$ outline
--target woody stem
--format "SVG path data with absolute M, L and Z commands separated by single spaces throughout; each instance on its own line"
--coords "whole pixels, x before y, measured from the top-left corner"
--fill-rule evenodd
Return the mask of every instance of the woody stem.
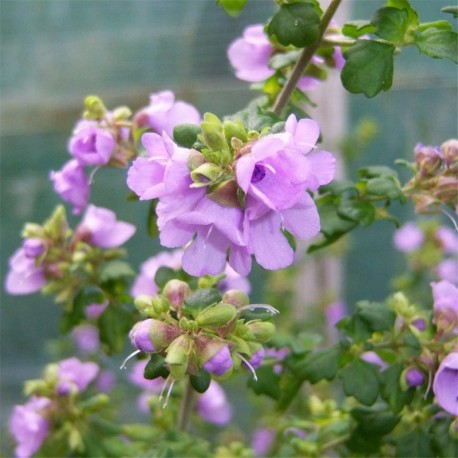
M 184 394 L 181 403 L 179 415 L 178 420 L 178 429 L 181 431 L 186 431 L 190 416 L 193 407 L 194 401 L 194 390 L 190 382 L 189 377 L 186 383 L 186 385 Z
M 333 0 L 323 15 L 320 25 L 319 34 L 316 42 L 305 48 L 302 53 L 287 81 L 276 99 L 272 111 L 279 116 L 286 105 L 300 78 L 315 53 L 321 44 L 321 40 L 330 22 L 342 0 Z

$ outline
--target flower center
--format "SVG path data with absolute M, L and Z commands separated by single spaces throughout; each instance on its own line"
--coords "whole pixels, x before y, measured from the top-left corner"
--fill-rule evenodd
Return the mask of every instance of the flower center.
M 263 165 L 257 164 L 256 165 L 253 171 L 251 179 L 251 183 L 255 184 L 256 183 L 260 182 L 265 177 L 266 173 L 266 169 Z
M 96 147 L 96 135 L 92 134 L 85 137 L 80 141 L 80 145 L 81 149 L 85 152 L 91 152 L 95 151 Z

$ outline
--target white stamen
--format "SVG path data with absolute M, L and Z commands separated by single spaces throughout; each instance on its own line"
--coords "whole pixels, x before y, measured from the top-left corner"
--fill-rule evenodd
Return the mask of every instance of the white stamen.
M 424 399 L 426 400 L 427 397 L 430 391 L 433 379 L 432 374 L 430 370 L 428 373 L 428 383 L 427 388 L 425 392 Z
M 266 304 L 248 304 L 250 305 L 243 306 L 238 309 L 239 312 L 246 310 L 254 311 L 256 309 L 261 309 L 269 312 L 275 315 L 281 313 L 277 309 L 270 305 Z
M 171 380 L 171 376 L 169 375 L 166 379 L 160 393 L 159 397 L 159 401 L 162 401 L 163 397 L 163 394 L 166 388 L 169 381 L 170 378 Z
M 95 174 L 101 167 L 102 166 L 98 166 L 93 169 L 88 178 L 88 182 L 90 186 L 91 184 L 92 186 L 94 178 Z
M 276 174 L 276 171 L 272 165 L 263 163 L 261 165 L 269 170 L 274 174 Z
M 131 359 L 133 357 L 139 353 L 141 353 L 141 350 L 137 350 L 132 353 L 126 358 L 125 358 L 120 367 L 120 369 L 126 369 L 126 365 L 127 361 Z
M 449 213 L 443 208 L 441 208 L 441 210 L 451 221 L 456 231 L 458 231 L 458 225 L 453 216 Z
M 247 366 L 249 368 L 253 375 L 254 380 L 257 381 L 258 379 L 254 368 L 253 367 L 246 358 L 245 358 L 239 353 L 236 354 L 240 357 L 240 358 Z
M 165 401 L 162 407 L 165 409 L 168 403 L 171 393 L 172 389 L 174 385 L 175 381 L 173 378 L 170 384 L 169 389 L 168 389 Z

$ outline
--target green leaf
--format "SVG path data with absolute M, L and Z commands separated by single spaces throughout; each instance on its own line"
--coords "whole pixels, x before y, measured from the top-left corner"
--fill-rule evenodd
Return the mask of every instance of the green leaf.
M 359 202 L 346 199 L 341 202 L 338 208 L 338 213 L 342 218 L 359 223 L 363 226 L 367 226 L 373 223 L 375 219 L 376 215 L 376 210 L 375 206 L 371 203 L 367 202 Z
M 369 98 L 373 97 L 381 91 L 387 91 L 392 86 L 393 72 L 393 61 L 395 46 L 391 44 L 368 40 L 362 40 L 357 42 L 347 50 L 344 54 L 346 61 L 345 65 L 341 73 L 341 79 L 344 86 L 350 93 L 362 93 Z
M 409 24 L 413 26 L 418 25 L 419 21 L 417 12 L 413 9 L 408 0 L 387 0 L 386 5 L 384 6 L 397 8 L 402 10 L 406 10 L 408 13 L 409 20 Z
M 144 371 L 144 378 L 150 380 L 160 377 L 167 378 L 169 374 L 169 370 L 167 368 L 165 364 L 165 358 L 157 353 L 151 355 L 150 359 L 146 365 Z
M 165 267 L 163 266 L 158 269 L 155 275 L 154 280 L 154 281 L 159 288 L 160 289 L 164 288 L 167 282 L 176 278 L 177 278 L 177 272 L 173 269 L 169 267 Z
M 247 0 L 217 0 L 217 4 L 222 7 L 227 14 L 232 17 L 236 17 L 239 16 L 245 6 L 247 2 Z
M 181 145 L 187 148 L 191 148 L 197 140 L 198 135 L 201 133 L 201 129 L 198 125 L 187 123 L 182 123 L 184 124 L 179 124 L 174 127 L 173 132 L 173 137 L 176 142 Z
M 107 353 L 120 353 L 123 349 L 127 334 L 128 334 L 133 324 L 132 319 L 132 314 L 123 308 L 111 305 L 105 309 L 98 321 L 101 342 L 107 345 Z
M 159 231 L 157 225 L 157 221 L 156 208 L 158 201 L 159 200 L 155 199 L 150 202 L 150 204 L 148 209 L 147 220 L 147 229 L 148 235 L 152 238 L 157 238 L 159 234 Z
M 400 378 L 404 368 L 400 363 L 396 363 L 387 368 L 380 374 L 381 382 L 381 387 L 380 392 L 381 396 L 395 414 L 396 413 L 400 412 L 405 405 L 411 402 L 415 391 L 412 388 L 406 391 L 402 391 L 400 384 Z
M 353 315 L 350 317 L 345 317 L 337 324 L 337 328 L 342 331 L 356 343 L 367 341 L 366 340 L 371 337 L 372 333 L 367 322 L 357 315 Z
M 396 314 L 387 307 L 384 303 L 380 303 L 365 301 L 361 301 L 356 304 L 357 314 L 362 320 L 366 322 L 370 331 L 375 332 L 390 331 L 394 325 Z
M 453 14 L 454 18 L 458 18 L 458 6 L 449 6 L 441 9 L 441 12 Z
M 135 272 L 127 262 L 116 260 L 107 263 L 102 267 L 100 272 L 99 279 L 101 283 L 105 283 L 111 281 L 115 281 L 121 279 L 129 278 L 135 276 Z
M 408 433 L 398 437 L 395 439 L 396 447 L 396 456 L 404 458 L 416 458 L 418 457 L 427 458 L 436 456 L 432 449 L 432 444 L 428 433 L 420 428 L 417 428 Z
M 431 27 L 421 31 L 415 31 L 414 36 L 415 40 L 415 44 L 421 53 L 425 54 L 433 58 L 445 58 L 451 60 L 456 63 L 458 62 L 457 55 L 458 57 L 458 35 L 456 32 L 437 27 Z
M 313 384 L 323 379 L 330 380 L 334 379 L 337 373 L 339 366 L 339 361 L 342 354 L 342 348 L 337 344 L 335 345 L 323 350 L 307 354 L 304 359 L 297 364 L 291 369 L 300 380 L 308 380 Z
M 371 22 L 376 28 L 375 34 L 382 38 L 395 44 L 400 43 L 403 39 L 409 25 L 409 16 L 406 9 L 400 9 L 392 7 L 385 7 L 376 11 L 371 21 Z
M 263 366 L 256 370 L 258 380 L 256 380 L 252 377 L 248 380 L 248 385 L 257 395 L 264 394 L 275 400 L 281 399 L 280 398 L 281 393 L 279 384 L 280 380 L 280 376 L 275 373 L 273 366 Z
M 375 435 L 383 436 L 391 432 L 400 420 L 400 417 L 390 412 L 361 406 L 351 409 L 351 416 L 357 421 L 362 432 L 372 437 Z
M 299 48 L 302 48 L 316 42 L 319 37 L 320 17 L 311 3 L 294 3 L 292 4 L 282 4 L 278 12 L 273 17 L 268 26 L 267 31 L 268 35 L 274 37 L 282 45 L 287 46 L 292 45 Z
M 327 237 L 331 237 L 337 235 L 342 235 L 349 231 L 357 225 L 356 222 L 341 218 L 336 211 L 337 209 L 334 201 L 328 200 L 322 204 L 318 201 L 319 207 L 318 205 L 322 229 L 321 230 L 323 234 Z
M 404 194 L 399 184 L 399 182 L 391 177 L 376 177 L 378 178 L 373 178 L 367 181 L 366 190 L 368 194 L 373 195 L 379 197 L 383 197 L 389 200 L 395 200 L 403 198 Z
M 194 389 L 196 391 L 199 393 L 204 393 L 209 387 L 211 381 L 211 377 L 210 374 L 203 369 L 201 367 L 199 374 L 197 375 L 190 375 L 190 381 L 191 385 Z
M 217 289 L 213 288 L 205 288 L 203 289 L 199 289 L 190 294 L 185 300 L 184 305 L 182 309 L 183 312 L 190 315 L 195 318 L 200 312 L 209 306 L 218 303 L 222 301 L 222 297 L 220 293 Z
M 386 166 L 381 166 L 375 165 L 377 166 L 370 166 L 358 169 L 358 175 L 365 178 L 386 177 L 390 177 L 397 178 L 397 174 L 396 171 Z
M 259 98 L 252 101 L 245 109 L 225 118 L 226 119 L 236 122 L 240 120 L 247 131 L 254 131 L 261 132 L 264 128 L 269 128 L 282 120 L 279 117 L 273 113 L 268 111 L 262 107 L 266 102 L 267 98 Z
M 347 36 L 353 38 L 358 38 L 363 35 L 373 33 L 375 30 L 375 26 L 368 21 L 360 20 L 350 21 L 344 24 L 342 29 L 342 33 Z
M 357 359 L 344 367 L 339 373 L 339 377 L 342 381 L 344 391 L 347 396 L 352 396 L 363 404 L 366 405 L 372 405 L 377 399 L 379 392 L 379 368 L 376 366 L 361 359 Z
M 442 456 L 440 457 L 451 456 L 449 457 L 455 456 L 458 449 L 458 438 L 451 435 L 449 431 L 451 426 L 452 419 L 447 417 L 443 418 L 436 418 L 431 426 L 430 431 L 430 436 L 431 434 L 433 448 L 435 452 L 435 456 Z

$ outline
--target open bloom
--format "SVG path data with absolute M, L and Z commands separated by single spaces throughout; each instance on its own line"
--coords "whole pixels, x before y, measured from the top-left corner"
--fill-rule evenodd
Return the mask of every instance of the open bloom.
M 89 182 L 84 172 L 84 167 L 76 160 L 74 159 L 67 162 L 60 171 L 51 171 L 49 176 L 54 185 L 54 189 L 61 197 L 65 201 L 73 205 L 73 213 L 79 215 L 88 202 L 90 189 Z
M 422 244 L 424 240 L 424 235 L 420 228 L 416 224 L 412 222 L 407 222 L 400 228 L 396 231 L 394 235 L 393 240 L 395 246 L 399 251 L 408 253 L 418 249 Z
M 85 390 L 92 381 L 94 381 L 97 376 L 99 371 L 99 367 L 96 363 L 90 362 L 81 362 L 76 356 L 62 361 L 58 365 L 58 383 L 57 390 L 60 395 L 67 395 L 71 392 L 81 392 Z
M 446 331 L 453 329 L 455 333 L 458 333 L 458 288 L 450 282 L 443 280 L 443 281 L 431 283 L 434 301 L 433 310 L 433 322 L 441 329 Z
M 166 132 L 169 137 L 173 135 L 174 126 L 178 124 L 185 123 L 198 124 L 200 121 L 200 115 L 198 111 L 193 105 L 179 100 L 175 101 L 175 97 L 172 91 L 166 90 L 161 92 L 150 94 L 150 104 L 139 111 L 136 116 L 136 122 L 141 127 L 149 127 L 159 134 Z
M 232 415 L 232 410 L 231 406 L 227 401 L 225 393 L 221 386 L 216 381 L 212 380 L 207 391 L 200 395 L 197 401 L 197 410 L 200 416 L 206 421 L 218 425 L 224 425 L 230 422 Z
M 28 458 L 38 451 L 49 433 L 50 423 L 46 416 L 46 411 L 51 405 L 52 401 L 45 397 L 33 396 L 25 405 L 15 405 L 9 424 L 9 429 L 17 444 L 15 451 L 17 458 Z
M 12 295 L 23 295 L 33 293 L 39 291 L 46 283 L 46 279 L 43 268 L 37 264 L 34 258 L 28 256 L 24 247 L 21 247 L 14 252 L 9 261 L 9 266 L 10 268 L 7 274 L 5 282 L 5 290 Z
M 82 165 L 104 165 L 108 163 L 116 147 L 116 140 L 111 132 L 99 126 L 97 122 L 92 120 L 80 120 L 77 125 L 69 142 L 68 148 L 72 156 Z
M 433 384 L 433 390 L 438 404 L 446 411 L 453 415 L 458 416 L 458 352 L 452 352 L 443 359 L 435 376 Z
M 115 213 L 110 210 L 92 205 L 89 205 L 84 217 L 77 230 L 83 235 L 83 238 L 92 244 L 104 248 L 114 248 L 118 247 L 124 243 L 135 233 L 136 229 L 134 225 L 121 221 L 117 221 Z
M 274 74 L 274 70 L 269 67 L 268 62 L 273 51 L 273 47 L 264 31 L 264 26 L 261 24 L 255 24 L 246 28 L 242 38 L 238 38 L 230 44 L 227 53 L 230 63 L 234 67 L 237 78 L 250 82 L 257 82 L 262 81 Z

